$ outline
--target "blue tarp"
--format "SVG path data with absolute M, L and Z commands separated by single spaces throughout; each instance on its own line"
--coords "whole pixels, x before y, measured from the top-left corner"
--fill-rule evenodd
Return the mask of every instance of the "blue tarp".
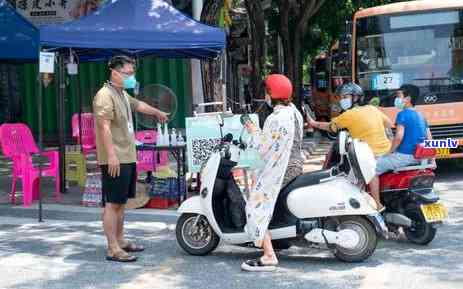
M 57 25 L 49 25 L 40 27 L 40 41 L 42 46 L 54 49 L 69 48 L 75 48 L 81 59 L 90 61 L 103 59 L 113 54 L 122 52 L 139 55 L 156 55 L 162 57 L 203 58 L 215 57 L 225 46 L 225 32 L 221 29 L 203 24 L 192 19 L 177 10 L 162 0 L 111 0 L 94 13 L 78 20 Z
M 38 30 L 35 26 L 16 12 L 15 8 L 10 5 L 6 0 L 0 0 L 0 59 L 4 60 L 21 61 L 27 61 L 36 60 L 38 56 L 39 39 Z

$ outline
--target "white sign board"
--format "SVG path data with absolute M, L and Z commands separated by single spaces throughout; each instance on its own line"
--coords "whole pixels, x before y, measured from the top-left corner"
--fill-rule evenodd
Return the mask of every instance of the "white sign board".
M 220 133 L 220 128 L 216 116 L 199 116 L 197 117 L 190 117 L 186 118 L 187 157 L 188 163 L 188 169 L 190 173 L 196 173 L 200 171 L 201 166 L 208 158 L 215 148 L 220 142 L 221 138 Z M 248 136 L 240 122 L 240 115 L 234 115 L 236 116 L 224 119 L 223 135 L 230 133 L 234 136 L 234 140 L 238 140 L 242 132 L 245 141 Z M 249 150 L 249 152 L 242 154 L 240 161 L 240 165 L 250 165 L 257 162 L 255 154 Z M 250 117 L 254 123 L 259 123 L 258 114 L 251 114 Z
M 54 73 L 54 67 L 55 57 L 55 53 L 53 52 L 40 52 L 39 72 L 42 73 Z
M 98 7 L 105 1 L 101 0 L 65 0 L 67 1 L 59 0 L 16 0 L 16 8 L 19 13 L 35 25 L 40 25 L 60 23 L 80 18 L 80 17 L 85 16 L 98 9 Z
M 379 74 L 374 76 L 371 81 L 372 81 L 371 86 L 373 90 L 386 90 L 399 89 L 403 82 L 401 73 L 389 73 L 387 74 Z

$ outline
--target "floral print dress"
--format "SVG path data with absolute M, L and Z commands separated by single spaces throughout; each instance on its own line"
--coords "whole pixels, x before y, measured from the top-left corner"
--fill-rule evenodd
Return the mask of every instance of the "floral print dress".
M 246 231 L 254 241 L 256 245 L 260 247 L 272 217 L 276 201 L 284 181 L 292 151 L 295 138 L 295 134 L 300 135 L 299 130 L 296 126 L 298 122 L 298 118 L 291 106 L 276 106 L 273 113 L 269 116 L 265 122 L 263 130 L 258 129 L 252 135 L 248 144 L 249 148 L 255 149 L 259 152 L 261 159 L 265 161 L 265 165 L 256 172 L 256 180 L 253 184 L 247 201 L 246 208 L 247 223 L 245 229 Z

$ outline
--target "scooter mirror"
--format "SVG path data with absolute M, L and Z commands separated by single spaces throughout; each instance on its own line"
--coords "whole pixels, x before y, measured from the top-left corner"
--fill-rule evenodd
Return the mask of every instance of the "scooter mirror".
M 234 116 L 233 113 L 229 112 L 225 112 L 221 113 L 218 113 L 216 116 L 217 120 L 219 124 L 219 125 L 223 126 L 224 124 L 224 122 L 226 118 L 230 118 Z
M 220 126 L 223 126 L 224 124 L 224 119 L 222 115 L 221 114 L 217 114 L 217 115 L 216 117 L 218 122 Z

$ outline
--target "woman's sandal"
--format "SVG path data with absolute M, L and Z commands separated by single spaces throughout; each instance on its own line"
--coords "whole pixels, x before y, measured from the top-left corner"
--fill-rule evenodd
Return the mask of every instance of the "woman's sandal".
M 278 263 L 267 263 L 262 262 L 262 258 L 258 258 L 260 259 L 254 259 L 248 260 L 242 263 L 241 268 L 241 269 L 245 271 L 258 272 L 268 272 L 275 271 L 277 267 Z
M 111 256 L 107 255 L 106 258 L 107 261 L 122 262 L 126 263 L 129 262 L 133 262 L 137 261 L 137 257 L 135 256 L 130 255 L 123 251 L 120 251 L 115 253 L 113 254 L 115 255 Z
M 141 252 L 145 250 L 145 248 L 144 247 L 140 245 L 136 245 L 135 243 L 130 243 L 129 241 L 126 246 L 122 248 L 124 251 L 129 253 L 132 252 Z

